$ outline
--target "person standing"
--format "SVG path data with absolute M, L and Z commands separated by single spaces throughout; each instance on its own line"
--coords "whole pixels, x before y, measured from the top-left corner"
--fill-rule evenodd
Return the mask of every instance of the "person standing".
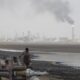
M 22 62 L 28 69 L 31 61 L 30 53 L 29 52 L 29 48 L 25 48 L 25 50 L 22 54 L 22 55 L 19 56 L 22 57 Z

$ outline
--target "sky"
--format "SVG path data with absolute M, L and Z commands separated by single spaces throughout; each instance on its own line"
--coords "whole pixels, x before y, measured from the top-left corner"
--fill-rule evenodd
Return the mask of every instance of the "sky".
M 80 4 L 80 0 L 0 0 L 0 37 L 7 37 L 5 38 L 9 37 L 13 38 L 17 35 L 18 36 L 22 36 L 24 31 L 24 35 L 27 35 L 27 32 L 30 31 L 33 35 L 38 34 L 41 36 L 52 37 L 66 37 L 71 38 L 72 36 L 72 27 L 74 27 L 75 36 L 76 38 L 80 38 L 80 14 L 79 16 L 80 12 L 80 8 L 79 10 Z M 63 6 L 59 5 L 56 2 L 56 6 L 54 3 L 57 1 L 59 1 L 64 2 L 59 4 L 63 4 Z M 66 7 L 65 5 L 66 2 Z M 63 8 L 64 7 L 66 8 Z

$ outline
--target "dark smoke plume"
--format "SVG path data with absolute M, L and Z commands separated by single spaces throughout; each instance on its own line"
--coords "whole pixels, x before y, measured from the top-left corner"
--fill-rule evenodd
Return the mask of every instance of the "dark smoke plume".
M 67 21 L 69 24 L 74 24 L 74 20 L 70 17 L 70 13 L 71 11 L 69 5 L 69 3 L 68 2 L 64 2 L 61 0 L 30 0 L 32 1 L 32 5 L 35 7 L 36 11 L 40 13 L 41 12 L 43 12 L 48 11 L 54 15 L 55 15 L 56 19 L 63 22 Z

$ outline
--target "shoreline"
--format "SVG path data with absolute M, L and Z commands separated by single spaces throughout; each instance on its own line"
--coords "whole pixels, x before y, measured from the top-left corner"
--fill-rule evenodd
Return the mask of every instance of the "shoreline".
M 31 51 L 45 51 L 52 52 L 50 51 L 59 52 L 65 52 L 76 53 L 80 53 L 80 44 L 7 44 L 3 43 L 5 44 L 0 44 L 0 48 L 7 49 L 21 50 L 24 50 L 27 46 L 30 50 Z

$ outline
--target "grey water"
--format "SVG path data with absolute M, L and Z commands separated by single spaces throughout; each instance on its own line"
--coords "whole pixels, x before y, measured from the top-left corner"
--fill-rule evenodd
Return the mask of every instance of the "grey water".
M 57 62 L 62 62 L 60 63 L 72 66 L 80 67 L 80 53 L 75 53 L 61 52 L 53 52 L 39 51 L 32 51 L 31 53 L 35 56 L 37 56 L 32 59 L 33 60 L 47 61 L 51 61 L 52 63 Z M 20 53 L 24 52 L 20 50 L 21 51 L 15 50 L 10 50 L 0 49 L 2 52 L 3 50 L 2 54 L 0 53 L 2 56 L 3 54 L 3 53 L 7 55 L 11 55 L 15 54 L 17 57 L 18 53 L 16 52 L 22 52 Z M 8 52 L 9 51 L 11 52 Z
M 62 64 L 64 64 L 72 66 L 80 67 L 80 53 L 72 53 L 58 52 L 55 52 L 51 53 L 47 53 L 49 54 L 45 53 L 41 54 L 42 53 L 36 54 L 35 55 L 39 56 L 35 59 L 34 60 L 46 61 L 50 61 L 54 63 L 55 62 L 62 62 Z

